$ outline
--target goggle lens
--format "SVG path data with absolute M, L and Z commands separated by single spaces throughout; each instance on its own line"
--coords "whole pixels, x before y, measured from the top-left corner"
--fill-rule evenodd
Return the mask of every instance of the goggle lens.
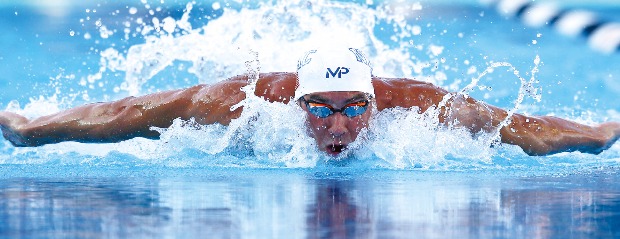
M 364 103 L 364 105 L 355 104 L 351 104 L 343 109 L 343 114 L 350 118 L 361 115 L 367 110 L 367 103 Z
M 333 109 L 330 105 L 322 103 L 309 102 L 304 100 L 310 113 L 320 118 L 325 118 L 331 115 L 336 112 L 342 112 L 346 117 L 352 118 L 361 115 L 366 112 L 368 105 L 368 101 L 362 101 L 354 103 L 348 104 L 342 109 Z

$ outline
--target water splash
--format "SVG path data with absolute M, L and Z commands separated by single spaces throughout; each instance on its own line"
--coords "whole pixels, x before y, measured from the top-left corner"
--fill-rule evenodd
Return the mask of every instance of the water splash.
M 513 107 L 507 110 L 507 115 L 492 132 L 479 138 L 487 142 L 487 146 L 495 146 L 499 144 L 501 140 L 500 135 L 500 130 L 511 123 L 511 118 L 517 111 L 520 107 L 525 97 L 530 97 L 538 102 L 540 102 L 542 96 L 541 93 L 541 88 L 536 87 L 539 82 L 536 78 L 536 73 L 538 73 L 538 67 L 540 63 L 540 57 L 536 55 L 533 68 L 530 72 L 530 79 L 528 80 L 522 77 L 517 69 L 511 64 L 507 62 L 494 62 L 476 77 L 472 78 L 472 80 L 469 84 L 459 91 L 453 94 L 449 94 L 445 96 L 443 101 L 438 105 L 445 106 L 450 99 L 454 98 L 454 96 L 463 96 L 466 98 L 476 87 L 480 88 L 484 88 L 484 86 L 479 84 L 481 79 L 488 74 L 492 72 L 497 68 L 502 67 L 507 67 L 520 82 L 519 92 L 518 90 L 517 98 L 513 103 Z
M 137 95 L 148 93 L 143 87 L 164 71 L 182 62 L 191 66 L 182 70 L 192 75 L 201 83 L 213 83 L 238 74 L 249 74 L 252 83 L 260 72 L 283 71 L 294 71 L 297 58 L 306 50 L 322 44 L 349 46 L 360 48 L 372 59 L 375 75 L 424 79 L 441 86 L 447 77 L 439 65 L 441 55 L 446 48 L 442 46 L 414 44 L 409 39 L 420 34 L 420 27 L 410 24 L 389 5 L 370 7 L 353 3 L 322 1 L 291 1 L 284 3 L 267 3 L 251 8 L 223 9 L 224 13 L 203 26 L 193 27 L 189 22 L 196 10 L 193 3 L 188 3 L 180 20 L 169 17 L 143 22 L 139 31 L 146 41 L 132 46 L 125 52 L 112 48 L 102 51 L 99 70 L 85 80 L 88 85 L 100 80 L 107 71 L 125 73 L 125 80 L 115 87 L 115 93 Z M 10 153 L 0 158 L 0 163 L 44 164 L 49 163 L 101 165 L 114 164 L 141 165 L 159 165 L 175 167 L 315 167 L 335 160 L 318 151 L 313 140 L 305 133 L 305 121 L 304 114 L 296 104 L 270 103 L 253 95 L 255 84 L 249 84 L 244 90 L 249 97 L 235 106 L 244 108 L 242 115 L 228 126 L 216 125 L 199 125 L 192 121 L 175 120 L 172 126 L 166 129 L 152 128 L 161 133 L 161 140 L 134 139 L 114 144 L 99 144 L 87 145 L 70 142 L 34 148 L 12 148 L 5 143 L 3 151 Z M 418 114 L 416 109 L 403 109 L 398 108 L 375 113 L 370 129 L 361 134 L 348 152 L 337 160 L 345 165 L 359 165 L 365 167 L 438 170 L 473 169 L 550 164 L 546 159 L 530 158 L 516 162 L 509 159 L 522 157 L 523 153 L 514 146 L 492 144 L 499 131 L 483 137 L 472 138 L 470 132 L 439 126 L 437 109 L 428 110 L 425 114 Z M 508 67 L 521 83 L 518 96 L 509 112 L 513 114 L 519 107 L 526 96 L 540 101 L 541 95 L 535 77 L 540 59 L 536 57 L 529 81 L 522 77 L 514 66 L 506 62 L 494 62 L 457 93 L 465 96 L 480 85 L 480 80 L 498 67 Z M 41 114 L 41 107 L 58 110 L 58 103 L 53 96 L 29 103 L 23 110 L 16 104 L 11 110 Z M 381 23 L 389 23 L 395 34 L 389 39 L 397 44 L 389 44 L 376 37 L 375 28 Z M 49 103 L 57 108 L 45 106 Z M 584 162 L 592 158 L 584 157 Z

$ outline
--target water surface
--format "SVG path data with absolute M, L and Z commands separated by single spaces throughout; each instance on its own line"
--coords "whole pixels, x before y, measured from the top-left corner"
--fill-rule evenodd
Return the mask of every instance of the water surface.
M 372 137 L 347 158 L 336 161 L 317 152 L 310 138 L 303 134 L 303 119 L 290 119 L 299 111 L 293 105 L 269 104 L 255 98 L 244 102 L 247 112 L 233 127 L 214 126 L 197 127 L 178 121 L 168 129 L 161 129 L 162 140 L 135 139 L 115 144 L 83 144 L 69 142 L 34 148 L 14 148 L 5 140 L 0 140 L 0 238 L 202 237 L 217 238 L 503 238 L 619 238 L 618 168 L 620 143 L 599 155 L 567 153 L 543 157 L 529 157 L 513 145 L 491 145 L 492 140 L 484 137 L 473 139 L 466 132 L 437 129 L 432 118 L 397 109 L 377 116 Z M 53 5 L 3 2 L 0 8 L 0 108 L 34 117 L 89 103 L 221 81 L 231 76 L 254 71 L 294 71 L 297 56 L 315 43 L 350 44 L 366 50 L 378 76 L 417 78 L 457 92 L 478 79 L 470 94 L 491 104 L 531 115 L 556 115 L 587 124 L 620 119 L 619 54 L 603 55 L 588 48 L 585 39 L 561 36 L 550 28 L 527 28 L 519 20 L 502 17 L 493 9 L 474 2 L 374 2 L 370 4 L 323 1 L 272 3 L 230 1 L 193 3 L 173 1 L 78 2 L 59 2 Z M 613 4 L 594 5 L 571 3 L 565 6 L 591 9 L 614 21 L 620 8 Z M 515 101 L 525 86 L 515 75 L 515 69 L 535 90 L 520 102 Z M 505 63 L 515 67 L 499 67 L 483 77 L 479 75 L 495 63 Z

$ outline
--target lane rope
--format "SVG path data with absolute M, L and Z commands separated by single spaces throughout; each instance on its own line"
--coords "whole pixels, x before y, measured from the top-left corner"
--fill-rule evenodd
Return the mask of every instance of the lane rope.
M 495 7 L 500 14 L 507 17 L 513 17 L 519 19 L 526 25 L 532 27 L 539 27 L 548 26 L 552 27 L 561 34 L 572 37 L 582 36 L 586 38 L 589 46 L 595 50 L 606 54 L 610 54 L 620 52 L 620 22 L 607 21 L 600 19 L 594 12 L 576 9 L 562 9 L 552 2 L 533 2 L 529 0 L 481 0 L 482 3 L 491 7 Z

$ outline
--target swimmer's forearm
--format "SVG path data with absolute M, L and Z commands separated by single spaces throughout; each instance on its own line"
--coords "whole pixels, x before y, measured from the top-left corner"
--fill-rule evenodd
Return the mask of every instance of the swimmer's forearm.
M 109 103 L 99 103 L 87 105 L 72 109 L 52 115 L 38 118 L 30 121 L 16 129 L 22 140 L 23 145 L 15 145 L 18 146 L 35 146 L 66 141 L 72 141 L 88 143 L 95 142 L 117 142 L 135 137 L 158 138 L 157 132 L 149 130 L 150 126 L 156 126 L 156 122 L 151 122 L 143 116 L 149 113 L 140 105 L 129 105 L 130 98 L 128 98 L 117 102 Z
M 41 127 L 34 127 L 21 130 L 19 134 L 21 138 L 20 143 L 14 144 L 16 146 L 22 146 L 31 147 L 68 141 L 72 141 L 84 143 L 109 143 L 118 142 L 136 137 L 157 138 L 159 135 L 146 131 L 139 130 L 132 133 L 124 133 L 120 130 L 115 132 L 108 132 L 104 133 L 96 127 L 89 128 L 74 126 L 80 123 L 71 123 L 69 124 L 52 124 Z
M 530 117 L 516 114 L 511 117 L 511 123 L 500 130 L 502 143 L 514 144 L 521 147 L 528 155 L 547 155 L 562 152 L 580 151 L 580 152 L 597 154 L 610 147 L 620 136 L 620 124 L 612 122 L 594 126 L 585 125 L 555 117 L 546 116 L 540 117 Z
M 58 113 L 23 122 L 6 131 L 11 131 L 11 142 L 16 146 L 37 146 L 65 141 L 73 141 L 89 143 L 94 142 L 117 142 L 135 137 L 156 138 L 160 136 L 158 132 L 150 130 L 151 127 L 169 127 L 175 118 L 188 119 L 193 104 L 192 97 L 197 89 L 190 89 L 171 91 L 138 97 L 130 97 L 118 101 L 106 103 L 96 103 L 82 106 Z
M 520 146 L 528 155 L 545 155 L 570 151 L 577 151 L 596 154 L 610 147 L 620 136 L 620 123 L 609 122 L 596 126 L 589 126 L 555 117 L 544 116 L 540 117 L 530 117 L 514 113 L 510 120 L 510 124 L 500 129 L 501 142 Z M 494 132 L 506 118 L 509 114 L 504 110 L 467 97 L 456 95 L 448 103 L 450 110 L 440 118 L 444 123 L 454 126 L 465 127 L 474 134 L 481 132 Z

